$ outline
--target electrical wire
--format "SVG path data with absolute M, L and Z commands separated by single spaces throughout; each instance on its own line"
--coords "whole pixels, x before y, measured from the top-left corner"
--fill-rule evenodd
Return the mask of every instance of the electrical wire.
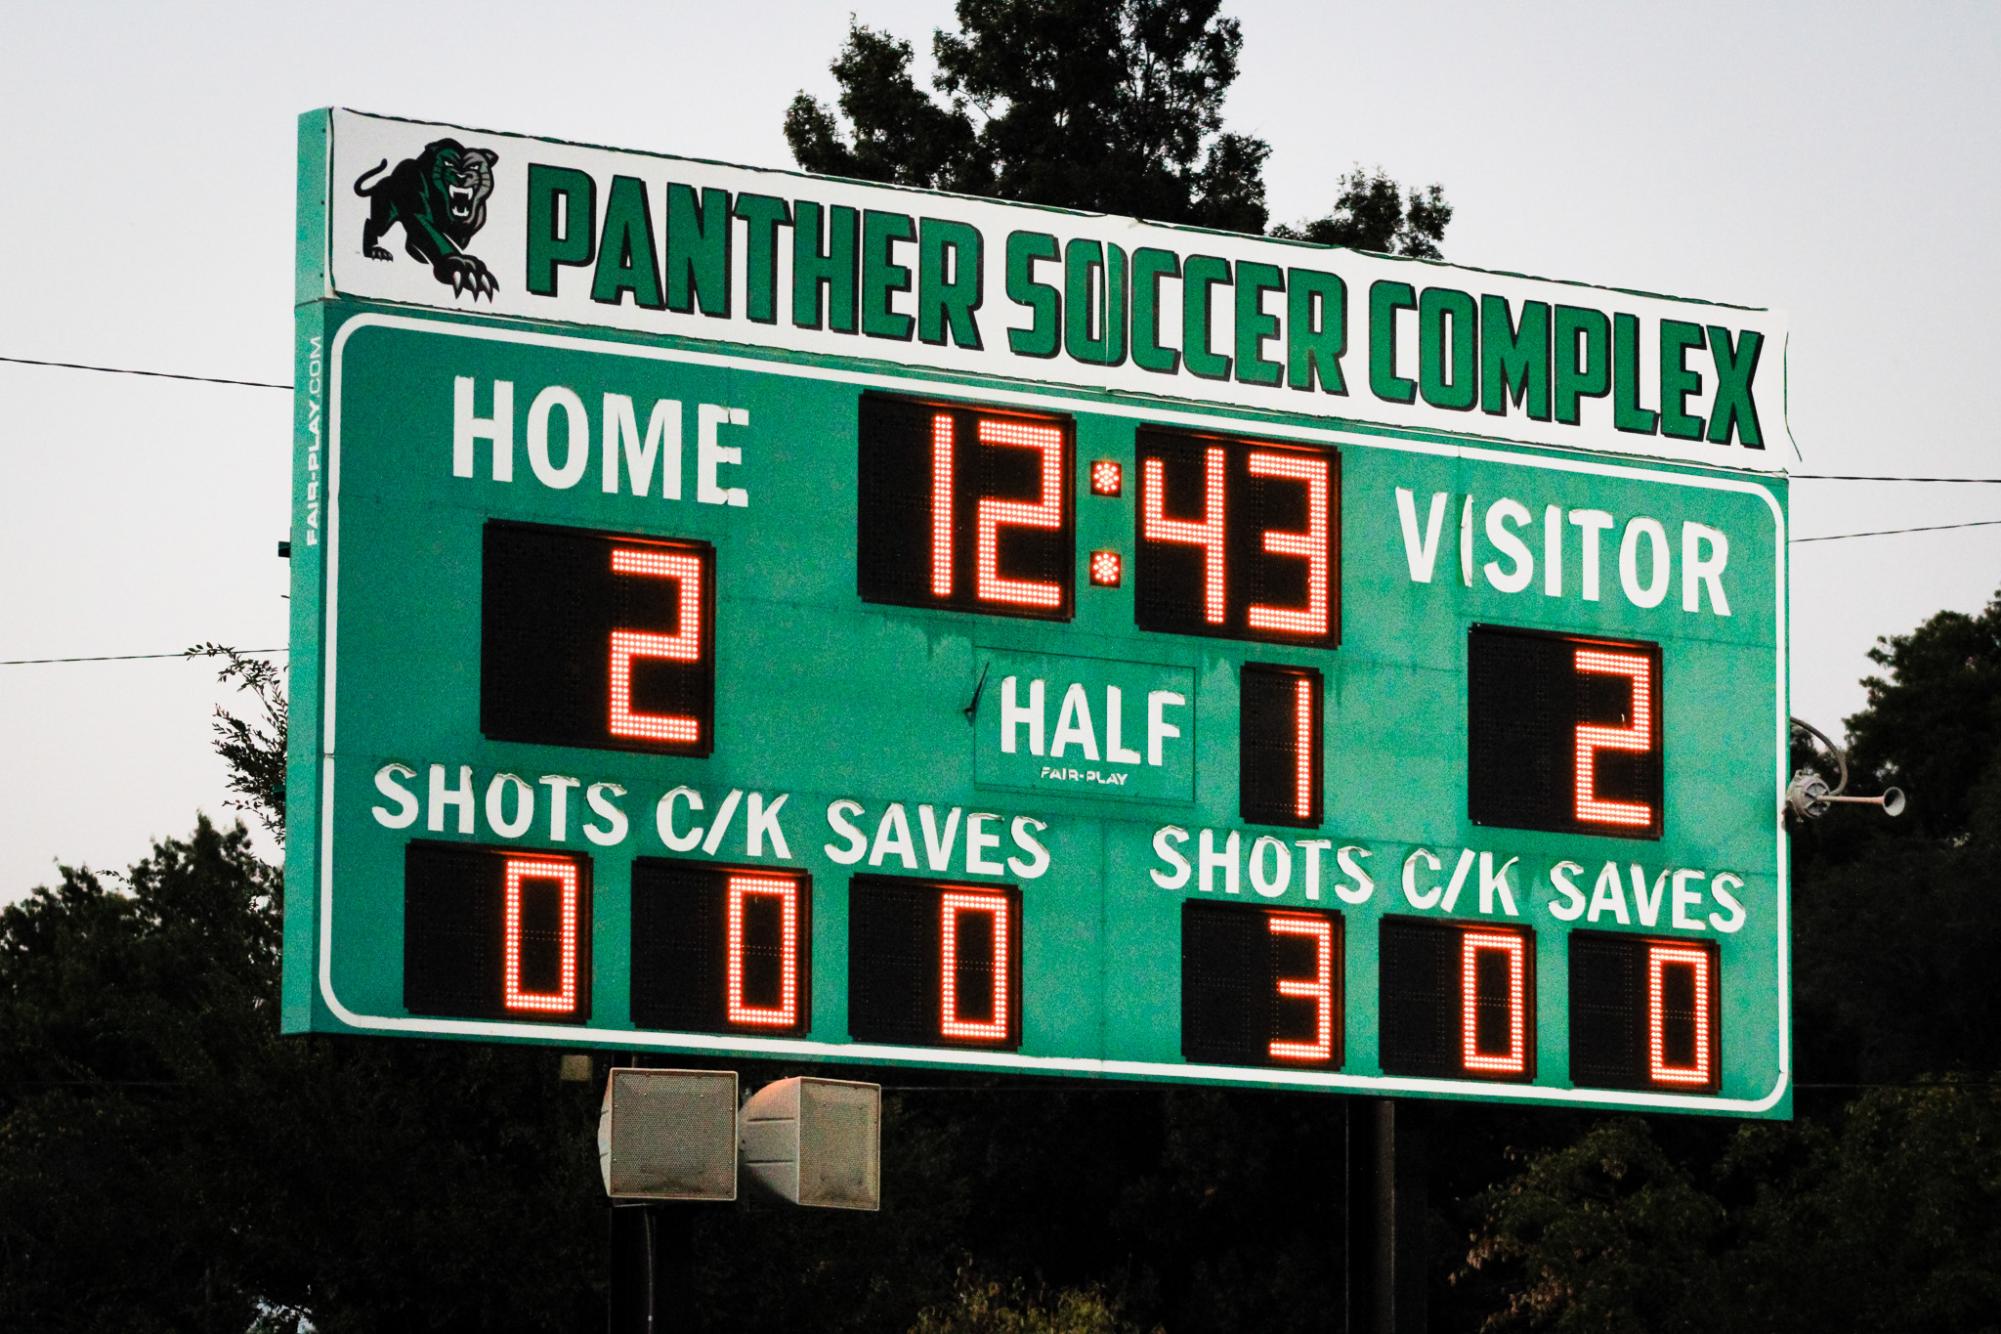
M 39 665 L 122 661 L 199 658 L 214 655 L 183 652 L 35 658 L 10 660 L 0 660 L 0 666 Z M 280 647 L 236 651 L 239 656 L 263 656 L 289 653 L 289 649 Z
M 0 355 L 0 362 L 40 367 L 180 380 L 184 381 L 291 391 L 295 386 L 291 384 L 133 368 Z M 2001 485 L 2000 477 L 1791 473 L 1787 480 L 1840 481 L 1937 484 Z M 1855 536 L 1871 536 L 1879 534 L 1858 534 Z
M 1929 532 L 1976 528 L 2001 525 L 2001 519 L 1989 520 L 1847 533 L 1810 536 L 1789 539 L 1793 543 L 1801 543 L 1851 539 L 1924 532 Z
M 288 384 L 140 369 L 36 359 L 0 354 L 0 362 L 49 368 L 73 369 L 98 373 L 127 375 L 234 386 L 284 390 L 289 391 L 295 386 Z
M 1794 473 L 1789 475 L 1789 480 L 1816 480 L 1909 483 L 1965 484 L 2001 485 L 2001 477 L 1880 475 Z

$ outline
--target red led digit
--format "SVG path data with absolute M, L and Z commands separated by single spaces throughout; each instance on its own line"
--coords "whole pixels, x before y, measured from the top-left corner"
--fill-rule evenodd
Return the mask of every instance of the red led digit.
M 580 909 L 580 885 L 577 865 L 564 860 L 509 857 L 504 866 L 503 953 L 503 1001 L 508 1010 L 560 1014 L 576 1010 L 578 998 L 578 940 Z M 553 992 L 531 992 L 522 988 L 522 925 L 524 886 L 528 882 L 555 883 L 561 895 L 559 938 L 560 974 L 558 989 Z
M 1462 1067 L 1470 1072 L 1490 1074 L 1521 1074 L 1527 1070 L 1526 977 L 1526 941 L 1514 933 L 1470 930 L 1461 935 L 1461 987 Z M 1507 963 L 1507 991 L 1508 1045 L 1505 1051 L 1491 1051 L 1480 1046 L 1478 1031 L 1478 959 L 1482 952 L 1502 953 Z
M 1577 821 L 1632 827 L 1649 827 L 1654 823 L 1654 809 L 1645 803 L 1613 800 L 1599 796 L 1596 789 L 1596 755 L 1600 749 L 1643 754 L 1655 748 L 1656 742 L 1652 704 L 1652 665 L 1646 656 L 1579 647 L 1575 652 L 1575 666 L 1578 673 L 1627 676 L 1631 682 L 1630 724 L 1623 727 L 1578 723 L 1575 732 L 1575 814 Z
M 1286 479 L 1303 483 L 1307 492 L 1307 528 L 1302 532 L 1263 530 L 1262 549 L 1269 554 L 1298 558 L 1307 561 L 1307 602 L 1304 608 L 1251 604 L 1246 611 L 1247 624 L 1256 629 L 1323 638 L 1328 632 L 1330 603 L 1329 474 L 1325 458 L 1252 451 L 1245 462 L 1251 475 Z
M 1004 896 L 950 891 L 942 896 L 941 929 L 941 1033 L 950 1038 L 988 1040 L 1007 1039 L 1009 1014 L 1009 902 Z M 992 949 L 991 1019 L 965 1019 L 960 1003 L 958 977 L 960 916 L 973 913 L 988 915 L 991 933 Z
M 1141 477 L 1143 536 L 1150 541 L 1196 546 L 1203 550 L 1204 617 L 1207 623 L 1220 626 L 1226 620 L 1225 566 L 1225 451 L 1218 446 L 1204 449 L 1204 513 L 1200 522 L 1165 517 L 1164 462 L 1157 458 L 1145 458 Z
M 794 1027 L 798 1020 L 799 941 L 798 934 L 798 887 L 795 881 L 786 878 L 731 875 L 727 883 L 727 918 L 726 997 L 729 1022 L 736 1025 L 783 1028 Z M 777 899 L 781 916 L 780 996 L 774 1006 L 751 1005 L 744 999 L 745 902 L 752 894 Z
M 1699 948 L 1650 943 L 1647 960 L 1647 985 L 1649 1060 L 1648 1076 L 1654 1083 L 1676 1086 L 1707 1086 L 1713 1083 L 1709 1017 L 1711 1006 L 1711 966 L 1708 951 Z M 1665 977 L 1669 968 L 1689 969 L 1693 996 L 1693 1054 L 1690 1064 L 1673 1064 L 1667 1059 Z
M 1312 820 L 1314 813 L 1314 749 L 1312 731 L 1314 678 L 1303 674 L 1294 682 L 1294 813 L 1300 820 Z
M 999 568 L 999 529 L 1006 526 L 1055 530 L 1062 526 L 1063 476 L 1063 436 L 1058 428 L 982 418 L 976 426 L 981 445 L 1033 449 L 1040 453 L 1040 499 L 1034 503 L 982 497 L 977 505 L 976 590 L 980 600 L 1030 607 L 1055 608 L 1062 606 L 1062 588 L 1054 582 L 1004 577 Z
M 953 543 L 954 437 L 953 421 L 950 415 L 939 412 L 932 419 L 932 558 L 931 591 L 935 597 L 948 598 L 952 595 L 954 579 Z
M 618 736 L 686 744 L 698 741 L 699 720 L 692 716 L 634 712 L 630 696 L 633 659 L 662 659 L 685 662 L 699 661 L 702 655 L 702 563 L 698 557 L 648 549 L 614 548 L 610 558 L 614 573 L 674 580 L 678 588 L 678 630 L 672 635 L 625 629 L 613 630 L 610 635 L 609 732 Z
M 1272 913 L 1266 918 L 1270 934 L 1303 937 L 1313 941 L 1315 953 L 1314 973 L 1311 979 L 1285 978 L 1274 981 L 1278 994 L 1289 998 L 1313 1000 L 1315 1007 L 1314 1038 L 1310 1041 L 1273 1039 L 1268 1046 L 1269 1055 L 1275 1059 L 1322 1062 L 1331 1059 L 1334 1042 L 1334 999 L 1333 995 L 1334 931 L 1332 923 L 1322 915 Z

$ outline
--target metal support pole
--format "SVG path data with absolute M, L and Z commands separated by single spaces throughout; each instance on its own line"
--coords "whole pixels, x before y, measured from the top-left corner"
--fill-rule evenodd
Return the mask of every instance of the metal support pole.
M 1424 1241 L 1426 1207 L 1425 1152 L 1419 1110 L 1413 1103 L 1379 1099 L 1372 1108 L 1374 1130 L 1375 1334 L 1419 1334 L 1427 1328 L 1426 1259 Z
M 1348 1099 L 1344 1111 L 1345 1190 L 1342 1323 L 1348 1334 L 1419 1334 L 1427 1328 L 1424 1147 L 1415 1104 L 1384 1099 Z
M 608 1235 L 609 1251 L 608 1334 L 654 1334 L 655 1312 L 657 1207 L 649 1205 L 613 1205 L 609 1211 Z

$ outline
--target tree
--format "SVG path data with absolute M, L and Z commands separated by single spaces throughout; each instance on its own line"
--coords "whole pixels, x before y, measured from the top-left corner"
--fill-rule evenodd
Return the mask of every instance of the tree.
M 1499 1281 L 1483 1327 L 1488 1330 L 1703 1331 L 1720 1327 L 1803 1334 L 1832 1330 L 2001 1331 L 2001 1094 L 1991 1086 L 1942 1082 L 1913 1088 L 1871 1090 L 1846 1108 L 1799 1125 L 1747 1125 L 1695 1151 L 1669 1148 L 1649 1124 L 1636 1118 L 1604 1119 L 1571 1145 L 1537 1154 L 1485 1196 L 1485 1212 L 1457 1278 L 1463 1284 Z
M 2001 738 L 2001 593 L 1977 615 L 1942 610 L 1908 634 L 1879 638 L 1869 656 L 1884 672 L 1864 678 L 1867 706 L 1847 720 L 1852 767 L 1863 781 L 1905 787 L 1912 798 L 1908 815 L 1900 825 L 1886 827 L 1907 835 L 1949 839 L 1967 833 Z
M 1223 129 L 1222 103 L 1238 72 L 1242 38 L 1237 21 L 1219 17 L 1220 0 L 959 0 L 958 31 L 934 33 L 935 97 L 916 86 L 910 42 L 855 22 L 831 69 L 840 88 L 836 110 L 802 91 L 785 114 L 785 136 L 798 164 L 817 172 L 1245 232 L 1262 232 L 1268 220 L 1263 174 L 1270 147 L 1259 138 Z M 1406 195 L 1379 169 L 1372 174 L 1357 170 L 1342 180 L 1334 214 L 1277 233 L 1303 239 L 1435 257 L 1451 212 L 1438 185 Z
M 225 832 L 202 820 L 187 840 L 166 839 L 122 877 L 64 867 L 59 881 L 0 911 L 0 1329 L 289 1328 L 307 1314 L 316 1329 L 568 1327 L 602 1312 L 602 1200 L 592 1163 L 595 1091 L 557 1083 L 554 1057 L 534 1049 L 280 1036 L 277 1028 L 280 875 L 257 858 L 241 825 Z
M 1293 226 L 1280 225 L 1272 230 L 1275 236 L 1418 258 L 1441 259 L 1440 245 L 1453 213 L 1440 185 L 1403 190 L 1379 167 L 1367 172 L 1358 166 L 1341 179 L 1334 209 L 1328 216 Z

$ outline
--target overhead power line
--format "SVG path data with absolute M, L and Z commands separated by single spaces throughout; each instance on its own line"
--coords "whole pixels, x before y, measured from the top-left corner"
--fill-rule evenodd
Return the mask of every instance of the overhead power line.
M 1909 483 L 2001 485 L 2001 477 L 1879 475 L 1794 473 L 1789 475 L 1789 480 L 1816 480 Z
M 294 387 L 288 384 L 130 368 L 116 367 L 0 355 L 0 362 L 42 367 L 78 370 L 99 373 L 137 376 L 236 386 L 283 390 L 289 391 Z
M 58 657 L 6 660 L 0 660 L 0 666 L 65 664 L 74 663 L 198 658 L 211 655 L 182 651 L 180 652 Z M 263 656 L 289 653 L 289 649 L 280 647 L 234 651 L 240 656 Z
M 0 355 L 0 362 L 32 366 L 213 384 L 291 391 L 293 384 L 162 371 Z M 2001 485 L 2001 477 L 1792 473 L 1788 480 L 1942 484 Z M 1794 541 L 1815 541 L 1919 531 L 1931 531 L 1935 529 L 1914 528 L 1798 539 Z M 1938 528 L 1981 526 L 1977 524 L 1942 525 Z
M 1851 539 L 1924 532 L 1929 532 L 1976 528 L 2001 525 L 2001 519 L 1990 520 L 1846 533 L 1810 536 L 1790 539 L 1795 544 L 1801 543 Z

